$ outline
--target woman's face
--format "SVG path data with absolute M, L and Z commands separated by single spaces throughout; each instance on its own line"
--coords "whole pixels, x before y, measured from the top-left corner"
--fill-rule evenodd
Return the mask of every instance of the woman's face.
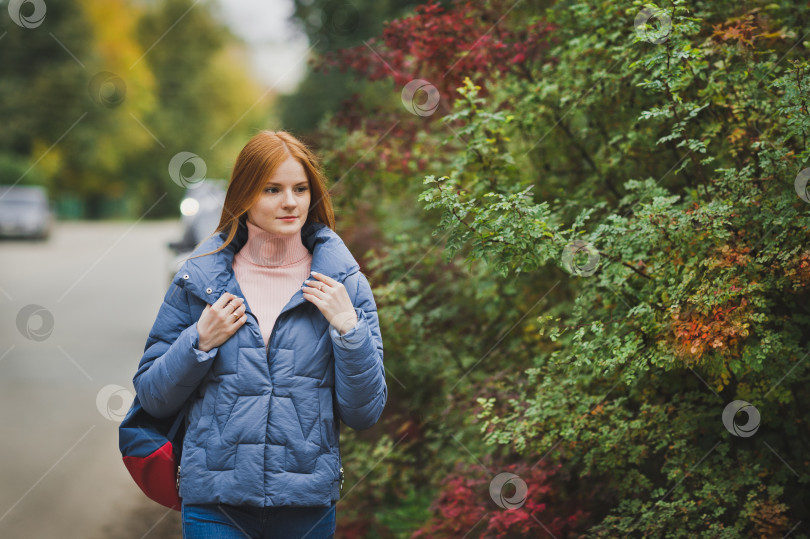
M 247 211 L 247 217 L 248 221 L 270 233 L 281 234 L 285 235 L 299 233 L 306 221 L 310 204 L 311 196 L 309 182 L 303 166 L 293 156 L 284 161 L 267 181 L 258 199 Z M 292 215 L 295 219 L 281 219 Z

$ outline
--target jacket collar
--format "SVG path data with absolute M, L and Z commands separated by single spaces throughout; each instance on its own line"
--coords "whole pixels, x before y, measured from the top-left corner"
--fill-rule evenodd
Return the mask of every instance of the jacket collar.
M 211 305 L 225 292 L 229 292 L 240 297 L 244 296 L 235 278 L 232 265 L 235 254 L 243 247 L 248 238 L 248 230 L 244 220 L 240 218 L 238 229 L 231 243 L 216 253 L 186 260 L 173 281 Z M 301 229 L 302 242 L 312 254 L 311 270 L 328 276 L 340 282 L 344 281 L 347 276 L 359 270 L 358 264 L 340 237 L 330 228 L 323 223 L 307 221 Z M 192 256 L 212 251 L 224 244 L 227 237 L 227 232 L 221 232 L 209 238 L 194 250 Z M 305 301 L 302 291 L 299 289 L 281 312 L 288 310 Z

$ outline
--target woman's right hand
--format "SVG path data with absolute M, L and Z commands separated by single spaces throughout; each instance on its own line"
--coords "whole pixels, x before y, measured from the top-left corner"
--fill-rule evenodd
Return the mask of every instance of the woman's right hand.
M 206 352 L 221 345 L 231 337 L 247 320 L 245 312 L 246 307 L 243 299 L 227 292 L 220 296 L 213 305 L 208 304 L 203 311 L 197 324 L 197 328 L 199 336 L 198 350 Z

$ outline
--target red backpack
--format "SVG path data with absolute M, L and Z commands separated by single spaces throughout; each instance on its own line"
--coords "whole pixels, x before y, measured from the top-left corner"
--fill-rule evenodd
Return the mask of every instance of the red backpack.
M 185 426 L 186 406 L 175 417 L 155 418 L 145 411 L 136 395 L 131 407 L 124 419 L 119 426 L 119 446 L 125 466 L 137 484 L 147 497 L 164 506 L 181 511 L 178 480 Z

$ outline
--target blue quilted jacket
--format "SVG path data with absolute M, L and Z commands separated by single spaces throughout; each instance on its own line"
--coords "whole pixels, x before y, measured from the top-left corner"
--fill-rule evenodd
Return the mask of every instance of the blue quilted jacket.
M 377 423 L 387 399 L 382 343 L 376 306 L 368 280 L 339 236 L 324 224 L 307 222 L 301 229 L 302 242 L 313 255 L 311 269 L 343 283 L 354 305 L 359 323 L 342 337 L 299 289 L 279 314 L 266 348 L 255 316 L 247 305 L 247 321 L 223 344 L 206 352 L 197 349 L 199 335 L 195 326 L 206 304 L 213 304 L 225 291 L 244 298 L 231 266 L 235 254 L 247 240 L 248 232 L 243 220 L 233 241 L 218 253 L 187 260 L 175 276 L 159 310 L 133 382 L 142 407 L 154 417 L 170 417 L 186 406 L 188 410 L 181 462 L 179 493 L 184 503 L 218 503 L 258 506 L 327 506 L 339 498 L 341 471 L 339 444 L 340 420 L 353 429 L 364 430 Z M 209 252 L 223 244 L 228 235 L 222 232 L 205 241 L 193 254 Z

